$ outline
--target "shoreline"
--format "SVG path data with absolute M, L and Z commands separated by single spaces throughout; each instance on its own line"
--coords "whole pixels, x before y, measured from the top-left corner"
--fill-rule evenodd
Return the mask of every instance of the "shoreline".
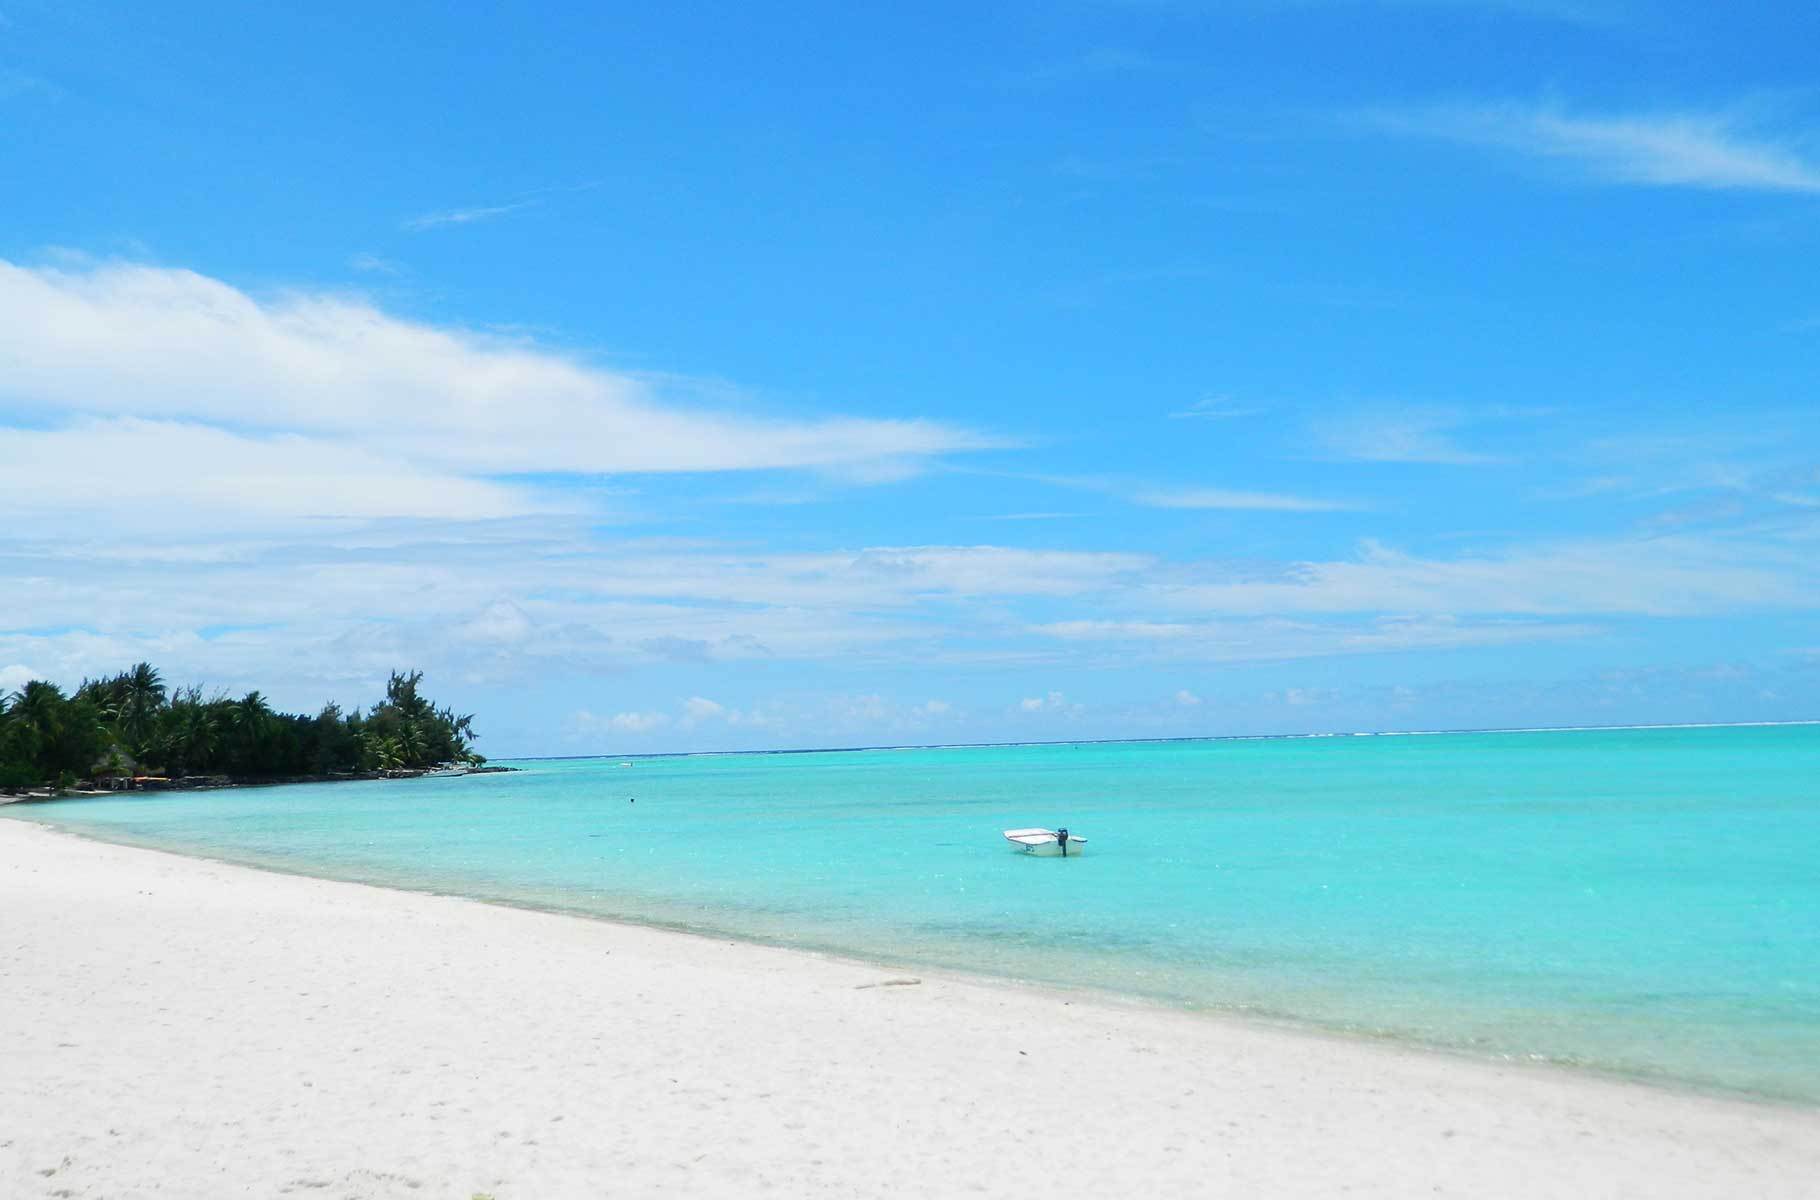
M 363 772 L 266 778 L 235 778 L 230 776 L 204 775 L 171 778 L 155 777 L 156 786 L 110 788 L 89 786 L 55 790 L 38 788 L 16 794 L 0 793 L 0 806 L 17 803 L 43 803 L 57 800 L 105 797 L 151 793 L 228 790 L 251 788 L 414 779 L 435 776 L 440 768 L 409 768 L 389 771 Z M 523 768 L 501 765 L 485 765 L 466 769 L 445 777 L 516 772 Z
M 166 1185 L 203 1195 L 222 1186 L 219 1164 L 232 1161 L 234 1186 L 277 1190 L 288 1181 L 327 1179 L 355 1195 L 455 1194 L 578 1196 L 636 1175 L 635 1190 L 728 1191 L 711 1162 L 801 1194 L 884 1195 L 911 1170 L 938 1192 L 981 1182 L 987 1194 L 1204 1192 L 1213 1181 L 1275 1194 L 1405 1195 L 1419 1185 L 1507 1196 L 1632 1186 L 1660 1195 L 1797 1195 L 1820 1166 L 1820 1113 L 1777 1102 L 1677 1090 L 1548 1065 L 1502 1062 L 1024 983 L 927 972 L 907 984 L 894 968 L 811 952 L 521 907 L 280 873 L 80 837 L 27 821 L 0 821 L 0 901 L 12 917 L 0 963 L 13 1002 L 0 1010 L 0 1051 L 22 1068 L 0 1083 L 0 1100 L 23 1124 L 0 1142 L 0 1173 L 23 1195 L 119 1195 L 166 1171 Z M 1051 1144 L 1075 1147 L 1059 1177 L 1044 1165 Z M 524 1106 L 549 1114 L 526 1136 Z M 217 1166 L 169 1153 L 179 1141 Z M 343 1106 L 371 1109 L 350 1125 Z
M 582 907 L 413 886 L 388 879 L 317 874 L 284 861 L 226 857 L 124 837 L 105 837 L 26 816 L 12 819 L 62 838 L 252 872 L 536 914 L 727 945 L 742 945 L 866 969 L 915 972 L 974 987 L 1028 991 L 1067 1004 L 1080 1003 L 1167 1014 L 1343 1044 L 1385 1048 L 1394 1053 L 1436 1056 L 1470 1065 L 1598 1081 L 1676 1096 L 1708 1099 L 1820 1115 L 1820 1102 L 1663 1074 L 1633 1072 L 1584 1061 L 1484 1050 L 1399 1034 L 1333 1025 L 1291 1014 L 1191 1003 L 1163 996 L 986 971 L 939 963 L 869 956 L 847 948 L 781 941 L 703 925 L 601 913 Z

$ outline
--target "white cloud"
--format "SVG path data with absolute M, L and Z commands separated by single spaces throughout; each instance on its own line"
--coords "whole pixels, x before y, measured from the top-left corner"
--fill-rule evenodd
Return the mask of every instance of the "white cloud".
M 716 723 L 707 736 L 714 739 L 728 734 L 773 737 L 783 734 L 825 745 L 875 744 L 922 733 L 938 724 L 952 729 L 958 716 L 948 703 L 936 699 L 909 706 L 881 693 L 836 693 L 790 699 L 761 699 L 741 709 L 697 697 L 689 699 L 676 714 L 659 711 L 626 711 L 603 717 L 585 709 L 572 714 L 566 726 L 573 738 L 608 748 L 613 738 L 667 733 L 698 736 L 704 722 Z
M 1782 534 L 1698 534 L 1531 545 L 1438 559 L 1366 542 L 1354 558 L 1272 566 L 1160 560 L 1149 556 L 980 546 L 897 548 L 814 554 L 771 554 L 716 545 L 634 540 L 603 542 L 571 520 L 541 517 L 467 523 L 389 522 L 270 538 L 261 533 L 197 542 L 113 533 L 0 544 L 8 590 L 0 663 L 26 663 L 63 682 L 148 658 L 180 677 L 268 688 L 274 674 L 295 682 L 301 705 L 344 694 L 403 662 L 476 682 L 586 675 L 677 664 L 836 663 L 861 670 L 935 665 L 1120 666 L 1136 661 L 1272 661 L 1341 654 L 1378 654 L 1592 636 L 1594 618 L 1708 616 L 1805 609 L 1820 583 L 1810 518 L 1799 514 Z M 674 719 L 735 723 L 697 701 Z M 741 713 L 748 726 L 770 714 Z
M 1069 716 L 1079 715 L 1085 709 L 1082 705 L 1068 700 L 1063 691 L 1051 690 L 1042 696 L 1022 699 L 1017 707 L 1019 712 L 1030 714 L 1057 714 Z
M 1726 539 L 1659 537 L 1557 543 L 1452 559 L 1422 558 L 1367 540 L 1354 561 L 1301 562 L 1275 578 L 1206 582 L 1163 582 L 1146 591 L 1158 607 L 1209 614 L 1347 613 L 1692 616 L 1810 605 L 1816 571 L 1797 546 Z
M 1198 695 L 1186 689 L 1181 689 L 1174 695 L 1174 700 L 1177 705 L 1183 707 L 1192 707 L 1199 706 L 1203 701 Z
M 355 296 L 296 293 L 264 300 L 194 272 L 129 264 L 92 264 L 66 270 L 0 264 L 0 403 L 13 417 L 0 484 L 0 506 L 29 505 L 35 513 L 93 514 L 92 489 L 41 487 L 44 473 L 88 476 L 102 470 L 126 492 L 119 510 L 205 522 L 226 513 L 290 518 L 448 515 L 463 518 L 589 507 L 573 489 L 533 497 L 530 484 L 504 485 L 491 477 L 800 468 L 889 475 L 924 457 L 999 444 L 982 435 L 925 421 L 864 419 L 774 420 L 682 406 L 660 384 L 530 345 L 391 316 Z
M 1340 694 L 1337 690 L 1326 688 L 1303 688 L 1289 687 L 1271 697 L 1287 705 L 1294 707 L 1328 704 L 1337 699 Z
M 512 646 L 524 645 L 534 634 L 534 624 L 521 607 L 510 601 L 501 600 L 492 604 L 473 618 L 457 627 L 458 635 L 472 642 L 489 642 Z
M 116 531 L 168 527 L 174 513 L 217 529 L 271 528 L 322 519 L 428 518 L 460 521 L 519 516 L 555 510 L 555 501 L 538 497 L 529 489 L 437 469 L 328 437 L 286 433 L 244 434 L 203 424 L 142 419 L 77 417 L 58 429 L 0 429 L 0 506 L 19 516 L 47 520 L 58 515 L 107 520 Z M 71 487 L 71 479 L 105 480 L 105 487 Z
M 1573 114 L 1556 105 L 1505 103 L 1456 105 L 1424 109 L 1379 111 L 1370 115 L 1375 124 L 1396 132 L 1496 147 L 1573 166 L 1594 180 L 1641 185 L 1820 193 L 1820 162 L 1795 139 L 1755 131 L 1747 120 L 1730 113 L 1696 112 L 1598 116 Z
M 853 570 L 865 579 L 906 586 L 916 591 L 936 591 L 960 595 L 1071 595 L 1100 588 L 1148 568 L 1156 560 L 1150 555 L 1116 552 L 1036 550 L 985 545 L 979 546 L 870 547 L 850 559 Z
M 668 715 L 658 712 L 621 712 L 613 715 L 607 722 L 608 726 L 615 731 L 636 734 L 649 733 L 663 728 L 669 724 Z
M 27 666 L 17 663 L 4 667 L 0 667 L 0 697 L 9 696 L 23 688 L 26 683 L 46 677 Z
M 1044 484 L 1111 495 L 1142 506 L 1177 509 L 1224 509 L 1228 510 L 1306 512 L 1352 510 L 1363 507 L 1353 502 L 1284 494 L 1203 487 L 1180 487 L 1108 477 L 1043 475 L 1039 474 L 1026 477 Z M 1037 513 L 1016 515 L 999 519 L 1024 519 L 1068 514 Z
M 309 295 L 262 299 L 190 272 L 117 265 L 30 269 L 0 264 L 0 505 L 10 520 L 0 662 L 30 663 L 68 682 L 146 657 L 180 677 L 265 687 L 276 672 L 313 696 L 409 662 L 472 681 L 686 664 L 838 662 L 847 667 L 1017 662 L 1030 668 L 1128 662 L 1133 655 L 1259 661 L 1587 636 L 1589 616 L 1734 614 L 1810 604 L 1818 572 L 1793 531 L 1533 544 L 1435 558 L 1367 542 L 1352 559 L 1240 566 L 1129 551 L 980 545 L 900 545 L 776 552 L 759 545 L 603 538 L 601 495 L 525 476 L 549 468 L 578 473 L 806 467 L 891 473 L 907 461 L 987 443 L 980 435 L 912 421 L 773 421 L 677 404 L 666 386 L 526 345 L 392 317 L 355 298 Z M 861 693 L 804 717 L 777 703 L 735 708 L 698 696 L 665 715 L 638 709 L 598 721 L 668 719 L 670 727 L 772 729 L 788 719 L 915 728 L 948 712 Z M 1322 429 L 1336 453 L 1396 460 L 1484 461 L 1453 440 L 1465 418 L 1427 410 L 1371 414 Z M 1275 493 L 1149 488 L 1151 503 L 1307 512 L 1339 504 Z M 1079 711 L 1060 694 L 1030 697 L 1030 713 Z M 1777 486 L 1796 504 L 1814 489 L 1792 476 Z M 1112 495 L 1136 488 L 1084 481 Z
M 1304 658 L 1502 645 L 1586 637 L 1598 631 L 1585 623 L 1527 620 L 1463 620 L 1441 615 L 1425 617 L 1366 617 L 1347 620 L 1293 620 L 1276 617 L 1249 617 L 1189 622 L 1070 620 L 1032 626 L 1032 633 L 1082 645 L 1114 647 L 1121 661 L 1130 661 L 1135 653 L 1162 661 L 1196 660 L 1217 662 L 1284 661 Z M 1177 693 L 1177 703 L 1190 706 L 1201 701 L 1186 691 Z
M 669 715 L 659 712 L 625 711 L 603 716 L 586 709 L 573 712 L 568 722 L 568 732 L 573 736 L 586 740 L 608 735 L 639 736 L 661 731 L 671 724 Z
M 683 721 L 687 726 L 727 716 L 728 710 L 718 702 L 698 696 L 689 698 L 683 705 Z

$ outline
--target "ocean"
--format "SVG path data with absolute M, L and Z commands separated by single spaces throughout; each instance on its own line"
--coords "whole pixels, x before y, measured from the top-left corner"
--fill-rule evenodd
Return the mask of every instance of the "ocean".
M 1556 1063 L 1680 1086 L 1820 1104 L 1820 726 L 1768 726 L 1108 743 L 527 761 L 514 774 L 106 797 L 0 810 L 91 836 L 315 875 L 469 896 L 932 968 L 955 969 L 1511 1059 Z M 1038 859 L 1012 853 L 1002 829 L 1064 825 L 1090 840 L 1084 858 Z

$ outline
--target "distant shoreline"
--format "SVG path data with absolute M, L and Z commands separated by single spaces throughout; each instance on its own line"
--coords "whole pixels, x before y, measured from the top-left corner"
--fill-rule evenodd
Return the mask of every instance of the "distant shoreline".
M 1820 726 L 1820 718 L 1773 721 L 1639 723 L 1608 725 L 1345 731 L 1257 734 L 1215 734 L 1169 737 L 1090 738 L 959 743 L 918 743 L 727 750 L 616 752 L 569 755 L 505 755 L 502 761 L 537 762 L 650 759 L 750 755 L 779 755 L 927 750 L 953 750 L 1031 747 L 1169 744 L 1244 741 L 1311 740 L 1346 738 L 1411 737 L 1544 733 L 1607 732 L 1697 729 L 1766 728 Z

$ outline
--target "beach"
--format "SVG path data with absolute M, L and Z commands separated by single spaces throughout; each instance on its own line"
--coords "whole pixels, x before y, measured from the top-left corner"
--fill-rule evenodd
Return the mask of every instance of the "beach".
M 456 899 L 280 874 L 90 841 L 5 819 L 0 843 L 0 1191 L 16 1196 L 232 1195 L 534 1197 L 621 1195 L 1143 1195 L 1796 1196 L 1820 1173 L 1820 1112 L 1667 1090 L 1546 1067 L 1489 1062 L 1140 1004 Z

